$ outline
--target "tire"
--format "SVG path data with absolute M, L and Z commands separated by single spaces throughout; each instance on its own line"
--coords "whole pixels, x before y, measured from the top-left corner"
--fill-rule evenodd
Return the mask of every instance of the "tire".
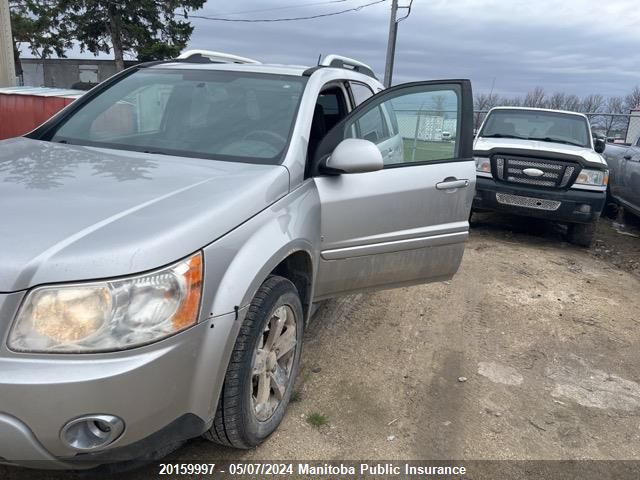
M 609 187 L 607 187 L 607 193 L 606 198 L 605 205 L 601 214 L 603 216 L 613 220 L 617 219 L 619 212 L 620 208 L 617 202 L 613 198 L 610 193 Z
M 614 220 L 618 218 L 619 213 L 620 209 L 617 203 L 616 203 L 612 201 L 608 203 L 607 203 L 604 208 L 601 216 Z
M 589 247 L 592 245 L 596 230 L 597 222 L 593 222 L 585 224 L 579 223 L 570 224 L 568 228 L 568 238 L 569 242 L 582 247 Z
M 275 431 L 283 419 L 300 363 L 304 322 L 303 310 L 297 289 L 291 281 L 279 276 L 270 276 L 260 287 L 251 303 L 237 338 L 226 374 L 212 427 L 203 435 L 206 439 L 227 446 L 243 449 L 256 447 Z M 278 359 L 280 348 L 290 348 L 295 333 L 295 345 Z M 283 324 L 281 337 L 276 335 L 278 322 Z M 257 397 L 264 398 L 268 389 L 268 400 L 261 403 Z M 282 342 L 271 341 L 271 333 Z M 259 370 L 267 373 L 254 374 L 254 368 Z M 295 328 L 290 324 L 293 317 Z M 288 372 L 288 378 L 282 376 Z M 270 342 L 274 348 L 270 349 Z M 277 390 L 274 384 L 279 385 Z

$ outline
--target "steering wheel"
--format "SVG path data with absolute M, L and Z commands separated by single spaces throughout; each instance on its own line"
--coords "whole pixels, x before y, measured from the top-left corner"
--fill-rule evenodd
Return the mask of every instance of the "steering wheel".
M 243 140 L 247 140 L 253 137 L 258 137 L 257 140 L 262 140 L 279 149 L 283 148 L 287 141 L 286 138 L 274 132 L 267 130 L 254 130 L 244 135 Z

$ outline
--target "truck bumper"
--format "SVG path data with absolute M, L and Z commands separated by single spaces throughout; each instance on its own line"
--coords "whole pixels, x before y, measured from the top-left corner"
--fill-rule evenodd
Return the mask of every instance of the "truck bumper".
M 477 211 L 500 211 L 513 214 L 570 223 L 591 223 L 597 221 L 605 204 L 606 198 L 606 192 L 579 190 L 544 190 L 521 186 L 506 185 L 484 177 L 477 177 L 476 192 L 474 197 L 472 210 Z
M 168 446 L 199 435 L 209 427 L 214 415 L 233 342 L 245 310 L 240 310 L 239 314 L 233 313 L 208 319 L 181 333 L 151 345 L 120 352 L 95 354 L 51 355 L 16 354 L 0 346 L 0 463 L 51 469 L 89 469 L 103 464 L 124 462 L 150 456 L 151 452 L 166 450 Z M 109 445 L 85 451 L 72 448 L 61 437 L 61 431 L 68 422 L 82 415 L 115 415 L 125 423 L 124 432 Z M 18 303 L 15 295 L 0 295 L 0 314 L 14 310 Z

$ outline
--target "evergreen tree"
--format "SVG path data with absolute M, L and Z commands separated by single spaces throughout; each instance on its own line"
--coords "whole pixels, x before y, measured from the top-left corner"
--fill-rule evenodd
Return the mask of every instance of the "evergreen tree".
M 20 54 L 23 47 L 28 48 L 32 55 L 41 58 L 47 58 L 55 54 L 59 57 L 65 57 L 65 50 L 71 47 L 70 33 L 65 18 L 64 12 L 60 9 L 60 2 L 53 0 L 10 0 L 9 4 L 12 30 L 16 75 L 22 75 L 22 68 L 20 60 Z
M 134 54 L 139 61 L 145 61 L 175 57 L 186 46 L 194 27 L 187 21 L 178 19 L 182 16 L 186 19 L 189 11 L 201 8 L 206 0 L 59 0 L 59 5 L 66 12 L 65 16 L 73 32 L 74 39 L 79 43 L 82 50 L 87 50 L 97 55 L 101 52 L 114 54 L 117 71 L 124 70 L 124 53 Z

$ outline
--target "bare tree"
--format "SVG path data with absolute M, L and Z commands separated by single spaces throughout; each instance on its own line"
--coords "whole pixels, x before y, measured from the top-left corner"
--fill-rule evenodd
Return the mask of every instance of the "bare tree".
M 507 98 L 509 97 L 505 97 L 500 100 L 499 101 L 499 105 L 508 106 L 521 106 L 522 104 L 522 99 L 519 97 L 515 97 Z
M 527 93 L 524 100 L 523 105 L 529 107 L 542 108 L 546 106 L 546 95 L 542 87 L 538 86 L 532 91 Z
M 601 109 L 605 103 L 604 97 L 599 94 L 589 94 L 583 98 L 580 108 L 583 113 L 598 113 Z
M 600 126 L 603 119 L 599 116 L 594 114 L 599 112 L 604 104 L 604 96 L 597 94 L 589 94 L 584 97 L 581 102 L 580 107 L 580 111 L 588 116 L 592 126 Z
M 579 111 L 581 103 L 580 98 L 575 95 L 571 94 L 565 96 L 565 102 L 563 108 L 564 109 L 570 111 Z
M 484 115 L 482 112 L 486 112 L 492 108 L 499 105 L 499 99 L 497 94 L 479 94 L 475 96 L 474 103 L 474 109 L 476 110 L 475 119 L 475 124 L 478 128 Z
M 564 108 L 565 104 L 565 93 L 561 92 L 557 92 L 553 94 L 548 98 L 548 107 L 552 109 L 560 109 Z
M 607 113 L 618 114 L 623 113 L 624 107 L 624 100 L 620 97 L 611 97 L 607 99 L 606 105 L 606 109 Z M 621 126 L 623 121 L 622 117 L 612 115 L 610 116 L 606 116 L 603 126 L 605 129 L 605 134 L 608 138 L 611 131 Z
M 630 94 L 628 94 L 625 98 L 624 104 L 624 108 L 629 112 L 634 109 L 640 108 L 640 86 L 636 85 Z

